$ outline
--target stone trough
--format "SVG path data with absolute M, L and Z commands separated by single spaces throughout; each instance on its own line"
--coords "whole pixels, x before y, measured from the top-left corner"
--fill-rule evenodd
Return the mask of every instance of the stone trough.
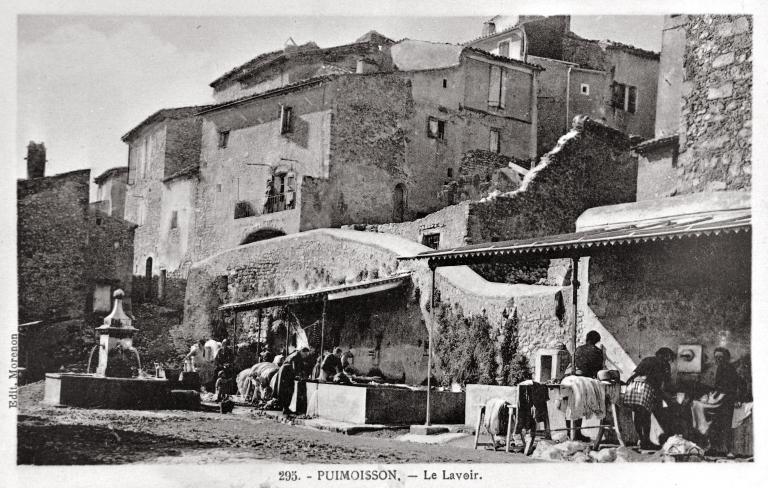
M 359 424 L 378 424 L 399 425 L 422 424 L 426 422 L 426 389 L 412 389 L 405 387 L 382 385 L 345 385 L 309 381 L 296 383 L 292 405 L 292 410 L 302 413 L 306 412 L 321 418 Z M 464 424 L 464 392 L 431 391 L 431 422 L 441 424 Z

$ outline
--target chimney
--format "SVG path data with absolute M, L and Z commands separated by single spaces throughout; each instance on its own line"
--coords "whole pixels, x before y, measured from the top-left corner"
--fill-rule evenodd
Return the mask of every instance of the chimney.
M 490 20 L 483 23 L 483 28 L 481 34 L 483 37 L 491 35 L 496 33 L 496 27 L 495 22 L 492 21 L 494 20 Z
M 45 172 L 46 156 L 46 151 L 44 143 L 37 143 L 30 141 L 27 148 L 27 178 L 30 179 L 43 177 Z

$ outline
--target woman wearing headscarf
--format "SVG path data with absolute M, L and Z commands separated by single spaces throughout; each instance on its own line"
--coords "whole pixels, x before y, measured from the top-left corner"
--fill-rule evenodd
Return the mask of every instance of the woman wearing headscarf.
M 664 347 L 658 350 L 653 357 L 647 357 L 641 360 L 628 380 L 622 403 L 632 410 L 635 429 L 639 437 L 641 449 L 659 449 L 659 446 L 654 444 L 650 441 L 651 415 L 660 411 L 661 402 L 664 397 L 663 386 L 669 382 L 671 369 L 670 364 L 675 359 L 675 354 L 671 349 Z

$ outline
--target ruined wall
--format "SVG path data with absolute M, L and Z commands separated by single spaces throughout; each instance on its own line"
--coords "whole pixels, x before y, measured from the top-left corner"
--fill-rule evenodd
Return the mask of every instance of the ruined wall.
M 629 142 L 626 136 L 603 125 L 590 120 L 575 120 L 574 129 L 561 139 L 556 148 L 542 158 L 538 166 L 529 172 L 519 190 L 470 204 L 469 215 L 469 243 L 514 239 L 574 231 L 576 218 L 587 208 L 610 204 L 634 201 L 636 190 L 637 163 L 629 154 Z
M 595 254 L 589 260 L 589 306 L 601 323 L 616 339 L 636 363 L 640 358 L 652 355 L 660 347 L 665 346 L 676 350 L 678 344 L 701 344 L 711 362 L 713 348 L 722 344 L 721 331 L 728 331 L 725 345 L 731 352 L 733 361 L 750 352 L 751 292 L 750 268 L 751 258 L 750 234 L 738 234 L 718 237 L 704 237 L 677 242 L 667 241 L 660 244 L 649 244 L 641 247 Z
M 86 285 L 86 274 L 88 231 L 88 208 L 90 177 L 90 170 L 80 170 L 49 177 L 17 181 L 17 238 L 19 323 L 54 318 L 73 318 L 84 317 L 86 298 L 91 291 Z
M 176 120 L 169 120 L 166 122 L 167 126 L 164 167 L 164 177 L 168 177 L 181 170 L 190 167 L 199 167 L 201 143 L 201 137 L 202 117 L 190 117 Z
M 678 193 L 725 190 L 751 189 L 752 111 L 752 16 L 740 16 L 702 15 L 689 17 L 685 26 L 686 36 L 680 129 L 680 156 L 678 168 Z
M 675 195 L 678 184 L 677 171 L 678 160 L 677 147 L 678 142 L 675 136 L 673 140 L 638 152 L 637 201 L 668 197 Z
M 124 218 L 127 187 L 127 171 L 125 171 L 109 177 L 98 185 L 95 203 L 100 203 L 100 209 L 109 215 L 119 218 Z

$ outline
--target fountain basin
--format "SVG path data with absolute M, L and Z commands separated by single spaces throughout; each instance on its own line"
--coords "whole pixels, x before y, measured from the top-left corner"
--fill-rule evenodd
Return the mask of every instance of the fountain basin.
M 291 409 L 300 413 L 312 409 L 317 417 L 359 424 L 397 424 L 404 425 L 425 423 L 426 417 L 426 389 L 413 389 L 383 385 L 362 384 L 358 385 L 345 385 L 312 381 L 296 381 Z M 465 398 L 463 393 L 432 390 L 431 395 L 431 423 L 463 423 Z M 315 401 L 310 407 L 307 403 Z
M 173 408 L 170 383 L 167 379 L 147 378 L 121 378 L 100 376 L 93 374 L 67 373 L 46 373 L 44 404 L 58 406 L 69 406 L 91 408 L 130 409 L 156 409 Z

